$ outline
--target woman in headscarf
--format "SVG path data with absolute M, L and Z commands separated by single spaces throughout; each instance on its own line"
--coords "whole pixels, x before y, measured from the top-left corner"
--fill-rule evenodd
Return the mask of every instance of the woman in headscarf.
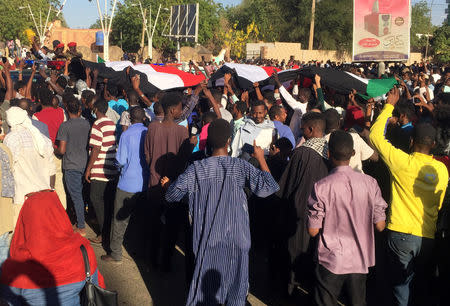
M 80 247 L 82 245 L 87 249 L 90 265 L 90 269 L 93 273 L 93 282 L 104 286 L 103 278 L 98 270 L 95 254 L 88 241 L 73 231 L 72 226 L 66 213 L 55 191 L 45 190 L 34 193 L 28 194 L 20 214 L 11 244 L 10 251 L 10 256 L 1 267 L 0 284 L 0 296 L 10 305 L 80 305 L 80 299 L 79 294 L 85 284 L 86 275 L 83 257 Z

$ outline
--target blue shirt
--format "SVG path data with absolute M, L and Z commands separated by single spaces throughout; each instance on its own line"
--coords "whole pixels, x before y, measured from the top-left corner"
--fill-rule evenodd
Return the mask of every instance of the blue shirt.
M 402 128 L 402 129 L 408 132 L 410 132 L 414 127 L 412 123 L 413 122 L 410 122 L 400 127 Z
M 144 148 L 144 144 L 147 132 L 147 128 L 141 123 L 137 123 L 131 125 L 122 135 L 120 139 L 118 149 L 116 155 L 116 159 L 120 172 L 120 176 L 118 184 L 118 188 L 125 192 L 134 193 L 145 191 L 148 184 L 149 172 L 149 168 L 146 163 Z
M 273 122 L 276 129 L 280 138 L 286 137 L 292 144 L 294 149 L 296 146 L 296 144 L 294 136 L 292 131 L 289 126 L 283 124 L 282 122 L 274 120 Z
M 119 116 L 121 115 L 123 111 L 128 110 L 129 106 L 126 100 L 122 99 L 118 99 L 117 101 L 113 100 L 111 100 L 108 102 L 108 106 L 119 114 Z

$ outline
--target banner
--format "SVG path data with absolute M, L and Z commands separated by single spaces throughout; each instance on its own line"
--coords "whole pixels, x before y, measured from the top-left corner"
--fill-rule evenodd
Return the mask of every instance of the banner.
M 409 59 L 410 49 L 410 0 L 354 0 L 353 37 L 353 61 L 405 61 Z

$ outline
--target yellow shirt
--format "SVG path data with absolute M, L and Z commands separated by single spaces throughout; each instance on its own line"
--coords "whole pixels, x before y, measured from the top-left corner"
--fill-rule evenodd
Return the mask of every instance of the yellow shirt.
M 430 155 L 419 153 L 408 154 L 390 144 L 385 137 L 385 128 L 394 108 L 391 104 L 386 104 L 384 108 L 371 129 L 370 138 L 372 143 L 378 151 L 390 170 L 392 182 L 392 193 L 390 211 L 387 228 L 391 230 L 428 238 L 434 238 L 436 230 L 436 223 L 439 209 L 441 208 L 449 178 L 447 169 L 444 164 L 436 160 Z

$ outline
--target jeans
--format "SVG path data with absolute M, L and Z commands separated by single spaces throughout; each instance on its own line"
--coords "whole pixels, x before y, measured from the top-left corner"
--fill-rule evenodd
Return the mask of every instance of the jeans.
M 85 228 L 84 206 L 83 193 L 83 172 L 76 170 L 64 170 L 64 178 L 67 190 L 74 205 L 75 212 L 77 221 L 77 228 L 81 229 Z
M 387 245 L 388 259 L 388 270 L 392 281 L 391 285 L 392 289 L 392 305 L 407 306 L 410 300 L 413 301 L 418 305 L 426 305 L 426 299 L 429 294 L 429 289 L 432 272 L 433 262 L 433 255 L 434 241 L 433 239 L 416 236 L 409 234 L 392 231 L 388 231 Z M 410 299 L 410 287 L 416 273 L 413 292 L 416 296 L 412 299 Z
M 343 287 L 346 290 L 349 301 L 349 305 L 360 306 L 366 305 L 366 284 L 367 274 L 344 274 L 338 275 L 331 272 L 320 264 L 318 264 L 315 271 L 316 283 L 314 291 L 314 304 L 326 306 L 331 305 L 337 305 L 337 300 Z
M 4 285 L 0 285 L 0 297 L 5 300 L 7 304 L 12 306 L 27 305 L 40 306 L 51 305 L 74 306 L 80 306 L 80 298 L 79 294 L 85 285 L 85 281 L 64 285 L 52 288 L 30 289 L 15 288 Z M 98 269 L 92 276 L 92 282 L 98 285 Z
M 112 210 L 114 198 L 115 190 L 115 181 L 107 181 L 91 180 L 90 195 L 91 202 L 96 214 L 99 227 L 99 234 L 102 234 L 105 226 L 107 231 L 109 230 L 110 220 L 110 215 Z M 109 235 L 106 236 L 109 237 Z
M 115 260 L 122 260 L 122 245 L 124 237 L 129 221 L 130 217 L 137 205 L 144 202 L 145 198 L 145 193 L 129 193 L 117 188 L 116 193 L 114 205 L 114 212 L 112 220 L 111 233 L 111 239 L 110 243 L 111 255 Z

